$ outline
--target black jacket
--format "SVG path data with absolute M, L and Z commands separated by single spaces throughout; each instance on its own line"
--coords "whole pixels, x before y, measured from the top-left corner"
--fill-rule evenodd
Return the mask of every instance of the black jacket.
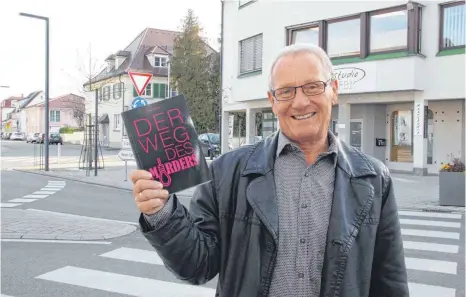
M 151 229 L 142 216 L 139 220 L 143 234 L 160 255 L 168 269 L 181 279 L 193 284 L 204 284 L 219 274 L 216 297 L 267 297 L 277 253 L 279 230 L 273 171 L 278 132 L 263 141 L 251 146 L 242 147 L 221 156 L 211 164 L 212 181 L 198 186 L 192 198 L 189 212 L 173 194 L 170 199 L 174 199 L 174 210 L 167 224 L 157 230 Z M 338 140 L 338 155 L 335 180 L 334 198 L 329 225 L 322 278 L 321 297 L 409 297 L 401 233 L 393 186 L 388 169 L 383 163 L 362 153 Z

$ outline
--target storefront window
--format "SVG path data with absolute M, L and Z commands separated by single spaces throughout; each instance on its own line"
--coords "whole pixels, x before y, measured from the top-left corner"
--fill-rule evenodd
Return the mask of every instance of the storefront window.
M 412 114 L 412 110 L 404 110 L 402 111 L 393 111 L 391 118 L 391 143 L 390 162 L 400 162 L 413 163 L 413 145 Z

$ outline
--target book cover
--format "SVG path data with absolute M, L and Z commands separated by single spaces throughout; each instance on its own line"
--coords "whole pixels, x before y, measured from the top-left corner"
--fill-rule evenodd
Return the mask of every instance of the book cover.
M 122 112 L 122 116 L 131 146 L 138 168 L 149 171 L 155 180 L 160 181 L 169 193 L 175 193 L 208 181 L 210 177 L 208 166 L 199 143 L 199 139 L 192 120 L 188 112 L 186 100 L 182 94 L 174 97 L 166 99 L 141 107 Z

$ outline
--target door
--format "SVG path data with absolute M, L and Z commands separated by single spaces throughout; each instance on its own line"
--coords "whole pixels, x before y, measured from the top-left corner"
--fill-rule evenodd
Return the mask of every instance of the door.
M 362 119 L 355 119 L 350 121 L 350 145 L 362 151 L 362 143 L 363 137 L 362 133 L 363 123 Z

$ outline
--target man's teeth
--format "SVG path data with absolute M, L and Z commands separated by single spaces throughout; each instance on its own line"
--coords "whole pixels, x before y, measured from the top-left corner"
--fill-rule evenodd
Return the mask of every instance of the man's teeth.
M 311 117 L 316 113 L 314 112 L 312 113 L 311 113 L 304 115 L 296 116 L 292 116 L 296 119 L 299 120 L 307 119 Z

